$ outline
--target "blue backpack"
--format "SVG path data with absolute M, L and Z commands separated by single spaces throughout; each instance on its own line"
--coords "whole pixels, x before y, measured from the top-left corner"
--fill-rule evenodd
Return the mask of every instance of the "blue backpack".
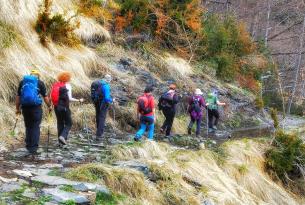
M 20 95 L 21 101 L 21 105 L 24 106 L 37 106 L 42 104 L 42 101 L 39 95 L 38 80 L 38 79 L 36 76 L 28 75 L 23 77 L 23 84 L 21 90 L 21 97 Z
M 98 80 L 94 81 L 91 85 L 91 100 L 92 100 L 94 104 L 100 104 L 104 97 L 103 88 L 103 87 L 106 83 L 105 81 L 101 80 Z

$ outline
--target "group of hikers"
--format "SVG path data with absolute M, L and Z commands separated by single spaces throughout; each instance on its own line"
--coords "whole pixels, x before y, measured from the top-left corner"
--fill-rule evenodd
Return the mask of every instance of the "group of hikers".
M 19 84 L 16 99 L 16 114 L 18 115 L 22 113 L 26 130 L 25 135 L 26 147 L 30 155 L 36 155 L 38 150 L 40 134 L 40 126 L 42 119 L 42 102 L 44 101 L 48 107 L 49 114 L 54 109 L 57 121 L 57 128 L 59 145 L 65 147 L 68 143 L 68 136 L 72 126 L 71 112 L 69 106 L 70 102 L 84 102 L 83 98 L 77 99 L 72 96 L 72 87 L 70 83 L 72 77 L 70 72 L 65 71 L 60 73 L 57 77 L 57 81 L 53 84 L 49 95 L 47 95 L 46 86 L 40 79 L 40 72 L 37 70 L 31 70 L 30 75 L 25 75 Z M 187 129 L 189 134 L 191 134 L 192 128 L 196 121 L 196 136 L 200 136 L 201 124 L 203 117 L 203 110 L 207 109 L 209 132 L 215 132 L 219 117 L 218 105 L 226 105 L 218 100 L 216 93 L 209 93 L 206 100 L 203 97 L 203 93 L 198 87 L 188 101 L 188 112 L 190 116 L 190 122 Z M 102 79 L 94 81 L 91 85 L 91 99 L 95 107 L 96 115 L 96 135 L 94 139 L 98 143 L 102 141 L 107 113 L 111 104 L 116 101 L 111 95 L 110 84 L 112 80 L 111 75 L 107 74 Z M 134 141 L 140 141 L 144 133 L 148 131 L 148 140 L 153 140 L 156 120 L 156 109 L 152 86 L 147 86 L 144 90 L 144 94 L 137 99 L 137 117 L 140 123 L 140 127 L 134 137 Z M 175 84 L 171 84 L 166 92 L 161 95 L 157 105 L 164 115 L 165 120 L 160 130 L 166 137 L 170 137 L 172 127 L 177 110 L 177 105 L 181 99 L 177 93 Z

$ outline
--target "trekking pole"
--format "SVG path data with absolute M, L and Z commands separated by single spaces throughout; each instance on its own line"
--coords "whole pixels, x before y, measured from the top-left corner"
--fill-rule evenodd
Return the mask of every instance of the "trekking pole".
M 47 154 L 47 157 L 49 157 L 48 153 L 49 155 L 49 148 L 50 134 L 50 130 L 51 116 L 51 112 L 48 113 L 47 122 L 48 126 L 47 127 L 47 146 L 46 150 Z
M 208 112 L 208 108 L 206 108 L 206 120 L 207 126 L 206 124 L 207 128 L 207 137 L 208 139 L 209 131 L 209 125 Z
M 19 114 L 17 114 L 14 125 L 13 129 L 11 133 L 11 134 L 14 138 L 15 134 L 15 130 L 19 119 Z
M 116 119 L 115 116 L 115 103 L 114 101 L 112 105 L 114 106 L 112 106 L 113 110 L 113 119 L 114 123 Z
M 91 145 L 91 141 L 90 141 L 88 128 L 87 123 L 87 117 L 85 113 L 85 111 L 83 111 L 83 123 L 84 121 L 83 125 L 87 136 L 87 138 L 89 145 Z M 83 106 L 83 104 L 84 103 L 80 102 L 81 106 Z

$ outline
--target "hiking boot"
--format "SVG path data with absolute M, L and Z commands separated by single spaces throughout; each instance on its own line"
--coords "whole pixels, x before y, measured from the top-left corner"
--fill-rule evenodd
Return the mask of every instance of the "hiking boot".
M 190 136 L 191 134 L 191 128 L 187 128 L 189 129 L 187 131 Z
M 212 129 L 217 130 L 217 127 L 215 126 L 214 125 Z
M 64 145 L 68 144 L 67 143 L 64 137 L 62 136 L 59 137 L 59 142 L 63 144 Z
M 139 138 L 135 137 L 134 136 L 134 141 L 137 142 L 141 141 L 140 140 Z
M 160 128 L 160 133 L 163 134 L 165 130 L 162 128 Z
M 214 132 L 215 130 L 213 128 L 209 128 L 208 131 L 210 133 Z
M 100 137 L 97 137 L 93 140 L 97 143 L 102 143 L 103 141 L 104 140 Z

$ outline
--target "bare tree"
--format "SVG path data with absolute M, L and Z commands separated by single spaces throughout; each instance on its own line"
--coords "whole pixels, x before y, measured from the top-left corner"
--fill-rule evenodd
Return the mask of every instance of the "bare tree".
M 291 96 L 290 97 L 287 110 L 288 114 L 290 114 L 291 108 L 293 102 L 294 96 L 295 98 L 296 89 L 298 81 L 299 75 L 302 59 L 302 53 L 304 41 L 305 25 L 305 13 L 304 16 L 302 31 L 300 35 L 299 41 L 299 45 L 298 60 L 295 74 L 294 83 Z

